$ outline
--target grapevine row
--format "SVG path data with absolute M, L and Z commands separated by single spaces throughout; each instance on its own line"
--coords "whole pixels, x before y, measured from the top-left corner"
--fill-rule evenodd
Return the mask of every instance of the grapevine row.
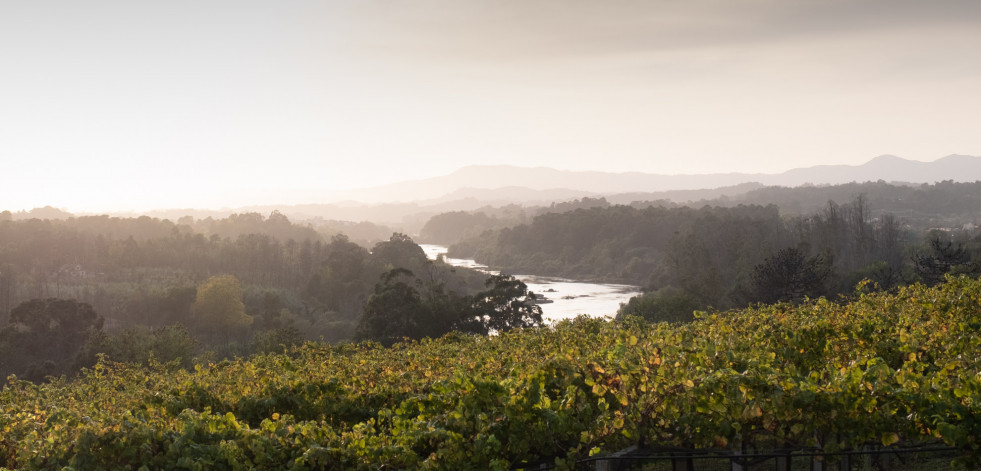
M 180 369 L 177 364 L 155 364 L 148 368 L 103 361 L 77 379 L 35 384 L 11 378 L 0 394 L 0 466 L 15 469 L 218 469 L 381 469 L 511 469 L 543 462 L 568 468 L 580 459 L 634 445 L 721 449 L 817 447 L 830 452 L 877 443 L 885 446 L 938 440 L 961 449 L 964 464 L 978 463 L 981 405 L 981 281 L 958 277 L 936 288 L 912 286 L 893 294 L 858 293 L 848 302 L 815 301 L 801 306 L 782 304 L 728 312 L 702 313 L 693 324 L 662 324 L 580 318 L 544 328 L 484 337 L 457 334 L 385 348 L 377 344 L 307 344 L 286 354 L 271 354 Z

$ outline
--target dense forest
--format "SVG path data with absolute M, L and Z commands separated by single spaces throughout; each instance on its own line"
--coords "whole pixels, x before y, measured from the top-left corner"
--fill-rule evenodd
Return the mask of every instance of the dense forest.
M 702 290 L 709 299 L 718 300 L 731 292 L 715 293 L 711 285 L 719 285 L 719 289 L 738 289 L 739 275 L 751 273 L 752 268 L 784 248 L 797 247 L 809 256 L 827 255 L 841 274 L 863 269 L 878 262 L 886 262 L 884 269 L 900 271 L 904 262 L 903 246 L 912 234 L 890 215 L 872 219 L 863 198 L 844 205 L 831 204 L 821 213 L 805 217 L 782 217 L 777 206 L 704 207 L 700 208 L 651 206 L 641 209 L 628 206 L 599 207 L 562 213 L 550 213 L 536 217 L 532 223 L 484 233 L 451 246 L 451 255 L 468 257 L 510 271 L 527 272 L 535 270 L 554 275 L 618 280 L 649 286 L 672 286 Z M 876 280 L 888 283 L 888 273 Z
M 450 257 L 470 258 L 505 271 L 621 282 L 642 286 L 648 294 L 632 300 L 621 312 L 640 314 L 653 320 L 686 320 L 694 309 L 726 309 L 761 302 L 789 301 L 848 293 L 862 279 L 869 279 L 884 290 L 918 281 L 936 283 L 947 273 L 978 274 L 977 254 L 981 241 L 975 222 L 981 218 L 976 202 L 981 196 L 981 184 L 956 184 L 944 182 L 915 188 L 875 183 L 820 188 L 760 189 L 754 198 L 781 201 L 780 205 L 741 204 L 692 207 L 660 202 L 613 205 L 601 199 L 582 199 L 577 210 L 540 213 L 528 223 L 505 225 L 493 220 L 488 229 L 461 239 L 449 247 Z M 802 204 L 830 194 L 841 194 L 862 189 L 869 190 L 876 199 L 860 194 L 840 204 L 829 200 L 813 213 L 797 214 Z M 449 213 L 430 220 L 452 227 L 452 221 L 484 221 L 479 215 Z M 947 208 L 928 216 L 924 213 L 939 207 Z M 938 221 L 948 226 L 930 226 Z M 900 205 L 908 197 L 909 207 Z
M 540 308 L 524 301 L 528 294 L 524 284 L 508 276 L 493 277 L 429 260 L 421 248 L 405 235 L 397 233 L 368 249 L 339 234 L 327 239 L 308 225 L 293 223 L 275 211 L 268 218 L 255 213 L 237 214 L 218 220 L 131 218 L 92 216 L 62 219 L 18 219 L 7 217 L 0 221 L 0 377 L 12 373 L 35 380 L 74 371 L 94 363 L 100 352 L 120 361 L 179 360 L 188 366 L 193 359 L 220 358 L 279 349 L 308 340 L 334 341 L 372 339 L 389 343 L 407 337 L 438 336 L 450 330 L 482 333 L 541 323 Z
M 147 217 L 74 216 L 51 207 L 25 212 L 0 212 L 0 374 L 15 373 L 34 380 L 80 370 L 105 353 L 118 360 L 142 362 L 220 358 L 281 349 L 307 340 L 344 341 L 370 338 L 388 345 L 402 338 L 436 337 L 446 332 L 488 333 L 541 324 L 540 312 L 522 283 L 510 276 L 494 277 L 430 260 L 412 238 L 397 232 L 379 241 L 379 233 L 388 229 L 371 223 L 315 220 L 294 223 L 276 210 L 266 217 L 256 213 L 233 214 L 225 218 L 180 216 L 173 220 Z M 875 183 L 817 187 L 752 189 L 739 198 L 748 205 L 721 196 L 711 204 L 688 206 L 664 201 L 612 204 L 603 198 L 586 198 L 539 207 L 508 206 L 434 215 L 422 228 L 421 240 L 450 243 L 451 256 L 472 258 L 507 272 L 626 282 L 644 287 L 645 294 L 622 306 L 620 316 L 639 315 L 650 320 L 689 321 L 696 310 L 738 308 L 756 303 L 793 302 L 848 293 L 860 280 L 869 279 L 877 289 L 889 290 L 918 281 L 936 285 L 947 273 L 977 275 L 977 205 L 981 184 L 940 183 L 915 187 Z M 846 194 L 852 199 L 816 205 L 822 198 Z
M 784 214 L 804 215 L 814 213 L 823 209 L 829 201 L 849 201 L 860 195 L 864 197 L 874 216 L 892 214 L 901 218 L 917 231 L 941 227 L 959 227 L 966 223 L 978 224 L 980 216 L 978 210 L 981 206 L 981 182 L 962 183 L 950 181 L 942 181 L 931 184 L 909 185 L 893 184 L 879 181 L 836 185 L 816 185 L 791 188 L 783 187 L 765 187 L 753 190 L 737 197 L 725 198 L 729 204 L 778 204 Z M 724 200 L 711 200 L 705 202 L 711 204 Z
M 764 186 L 757 184 L 747 184 L 711 190 L 670 191 L 651 193 L 634 193 L 612 194 L 553 203 L 549 206 L 523 207 L 512 205 L 501 207 L 482 207 L 465 211 L 449 211 L 432 216 L 419 232 L 421 241 L 450 245 L 488 230 L 527 224 L 535 217 L 544 214 L 618 205 L 624 205 L 642 209 L 650 206 L 699 208 L 707 206 L 712 207 L 765 206 L 774 205 L 779 207 L 782 216 L 808 216 L 825 210 L 831 200 L 842 205 L 862 196 L 874 219 L 889 214 L 901 219 L 904 225 L 919 233 L 934 228 L 960 227 L 966 223 L 979 224 L 981 220 L 977 208 L 981 206 L 981 182 L 963 183 L 945 181 L 932 184 L 906 185 L 880 181 L 832 185 L 809 185 L 797 187 Z

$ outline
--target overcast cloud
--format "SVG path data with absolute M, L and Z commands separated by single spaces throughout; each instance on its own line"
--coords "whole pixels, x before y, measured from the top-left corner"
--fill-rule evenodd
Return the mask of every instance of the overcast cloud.
M 953 153 L 981 155 L 977 131 L 981 115 L 981 2 L 885 0 L 503 1 L 184 1 L 158 2 L 54 0 L 0 3 L 0 154 L 4 175 L 0 203 L 13 210 L 48 204 L 78 210 L 310 202 L 325 191 L 438 175 L 475 162 L 653 173 L 772 172 L 825 163 L 860 164 L 882 153 L 929 161 Z

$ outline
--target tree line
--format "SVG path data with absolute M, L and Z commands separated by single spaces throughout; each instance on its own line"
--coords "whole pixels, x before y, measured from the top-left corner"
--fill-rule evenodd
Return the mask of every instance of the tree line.
M 971 255 L 981 240 L 971 233 L 943 231 L 918 232 L 894 215 L 871 210 L 868 199 L 861 195 L 844 204 L 827 202 L 822 210 L 808 215 L 785 215 L 777 205 L 704 206 L 700 208 L 669 206 L 613 205 L 538 215 L 530 223 L 483 232 L 450 246 L 449 256 L 472 259 L 506 271 L 621 282 L 643 286 L 647 294 L 632 300 L 620 311 L 662 320 L 688 320 L 694 310 L 735 308 L 760 303 L 791 301 L 848 293 L 865 278 L 884 290 L 919 281 L 936 284 L 948 273 L 976 274 L 979 270 Z
M 420 241 L 448 246 L 490 230 L 495 230 L 531 223 L 533 218 L 542 214 L 570 212 L 578 209 L 605 208 L 617 205 L 624 205 L 642 209 L 652 206 L 669 208 L 688 207 L 692 208 L 711 207 L 765 206 L 776 205 L 783 216 L 807 216 L 825 211 L 829 201 L 848 202 L 860 195 L 867 203 L 873 219 L 891 213 L 916 232 L 943 227 L 959 227 L 966 223 L 979 223 L 977 209 L 981 203 L 981 182 L 960 183 L 948 181 L 917 185 L 869 181 L 834 185 L 806 185 L 795 187 L 763 186 L 751 183 L 712 190 L 691 190 L 648 193 L 625 193 L 553 203 L 548 206 L 524 206 L 511 205 L 496 207 L 486 206 L 468 211 L 448 211 L 431 217 L 420 230 Z
M 35 380 L 71 372 L 95 362 L 101 353 L 120 361 L 149 362 L 151 351 L 155 361 L 190 361 L 194 358 L 219 358 L 280 349 L 307 340 L 377 340 L 389 343 L 399 339 L 438 335 L 456 329 L 479 334 L 542 322 L 522 283 L 512 278 L 489 281 L 486 275 L 431 260 L 411 238 L 399 232 L 367 249 L 338 233 L 327 240 L 307 225 L 295 224 L 275 211 L 267 218 L 257 214 L 234 215 L 226 219 L 197 221 L 97 216 L 51 220 L 0 220 L 0 376 L 15 373 Z

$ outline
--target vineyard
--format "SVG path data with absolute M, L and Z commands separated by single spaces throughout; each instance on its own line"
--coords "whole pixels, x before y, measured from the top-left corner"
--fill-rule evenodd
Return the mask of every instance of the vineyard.
M 957 447 L 960 465 L 978 464 L 981 427 L 981 281 L 959 277 L 937 287 L 912 286 L 891 294 L 858 292 L 846 302 L 817 301 L 798 306 L 782 304 L 721 313 L 700 313 L 691 324 L 648 324 L 638 320 L 617 322 L 582 318 L 548 328 L 520 330 L 489 337 L 457 334 L 385 348 L 375 344 L 308 344 L 290 351 L 181 369 L 176 363 L 137 367 L 104 360 L 77 379 L 35 384 L 11 378 L 0 394 L 0 466 L 15 469 L 511 469 L 545 465 L 567 470 L 582 460 L 623 449 L 668 446 L 699 450 L 821 449 L 832 453 L 873 444 L 880 446 L 931 443 Z

